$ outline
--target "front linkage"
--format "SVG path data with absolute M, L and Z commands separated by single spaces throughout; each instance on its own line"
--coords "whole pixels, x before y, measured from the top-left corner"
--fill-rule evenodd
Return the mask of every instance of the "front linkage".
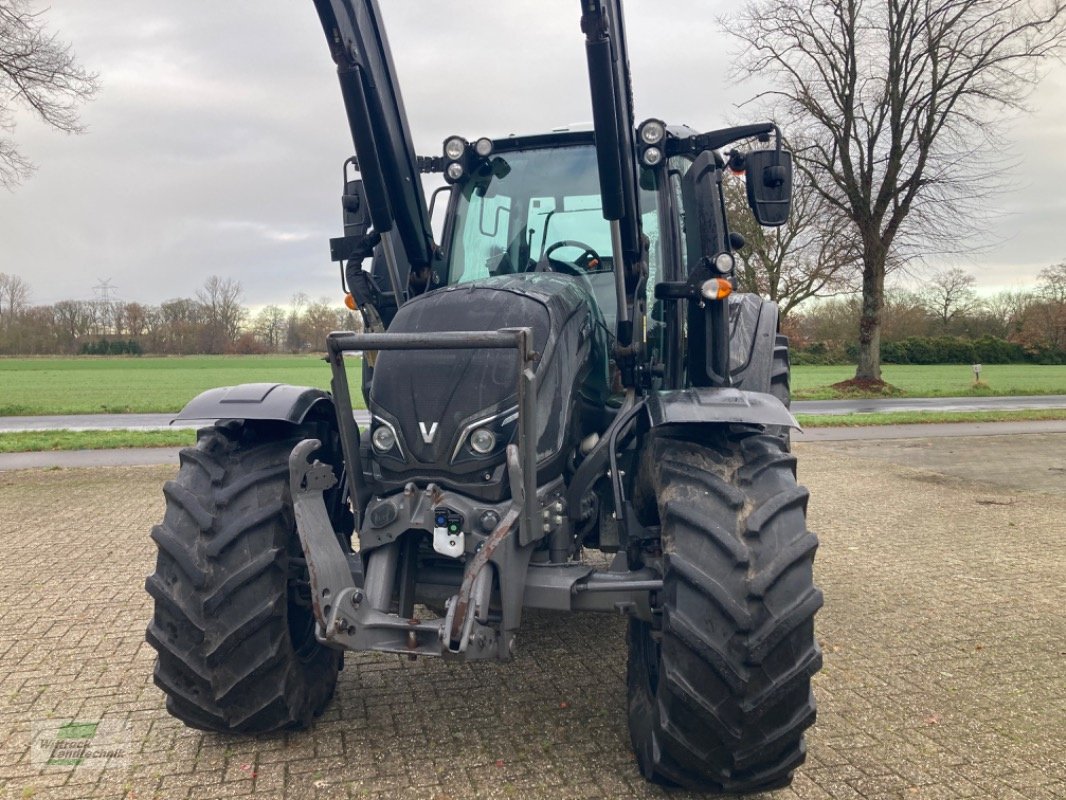
M 321 444 L 312 438 L 299 443 L 290 456 L 290 484 L 298 533 L 307 563 L 319 641 L 331 647 L 461 659 L 511 659 L 523 606 L 559 610 L 622 610 L 646 622 L 653 618 L 654 594 L 663 587 L 662 574 L 645 556 L 643 565 L 631 570 L 622 552 L 605 572 L 569 559 L 575 548 L 573 527 L 581 498 L 605 472 L 612 484 L 613 509 L 607 510 L 620 530 L 620 543 L 657 537 L 640 524 L 627 497 L 619 443 L 639 424 L 656 427 L 699 422 L 737 423 L 787 427 L 796 424 L 786 409 L 766 396 L 732 389 L 692 390 L 654 395 L 650 404 L 629 392 L 627 403 L 567 487 L 560 476 L 540 487 L 536 486 L 535 432 L 537 428 L 533 366 L 537 360 L 529 328 L 491 332 L 440 333 L 431 338 L 407 334 L 331 333 L 328 342 L 347 487 L 355 515 L 361 550 L 358 555 L 345 554 L 333 527 L 323 494 L 338 482 L 331 466 L 310 458 Z M 421 488 L 411 481 L 401 493 L 375 498 L 363 487 L 357 429 L 351 415 L 343 353 L 361 350 L 463 349 L 477 347 L 514 348 L 518 355 L 518 443 L 507 446 L 506 467 L 511 499 L 497 504 L 474 499 L 430 483 Z M 417 575 L 417 537 L 404 536 L 412 530 L 432 535 L 436 552 L 465 561 L 460 584 L 455 583 L 454 571 L 439 570 Z M 444 600 L 446 612 L 442 619 L 422 620 L 413 615 L 414 603 Z M 533 551 L 547 537 L 550 562 L 530 565 Z M 499 613 L 490 608 L 498 590 Z
M 345 553 L 334 530 L 323 494 L 338 482 L 331 466 L 310 458 L 320 446 L 318 439 L 303 440 L 290 456 L 290 487 L 298 533 L 307 564 L 318 640 L 330 647 L 462 659 L 511 659 L 523 606 L 565 610 L 627 610 L 645 620 L 652 617 L 650 594 L 663 586 L 657 573 L 647 568 L 629 570 L 623 557 L 606 573 L 566 558 L 530 568 L 531 557 L 539 542 L 548 536 L 550 550 L 568 554 L 573 550 L 567 491 L 561 477 L 537 488 L 534 433 L 537 429 L 533 366 L 539 355 L 531 349 L 532 333 L 527 327 L 500 331 L 438 334 L 431 339 L 403 334 L 332 333 L 328 343 L 345 463 L 344 473 L 359 531 L 360 553 L 352 557 Z M 496 504 L 472 499 L 429 482 L 423 489 L 409 482 L 401 493 L 373 499 L 363 487 L 357 429 L 344 408 L 350 407 L 343 353 L 358 350 L 460 349 L 478 347 L 515 348 L 518 354 L 518 443 L 507 446 L 506 464 L 511 500 Z M 465 561 L 459 586 L 447 571 L 417 575 L 417 538 L 403 536 L 412 530 L 432 534 L 436 552 Z M 445 599 L 445 617 L 424 621 L 413 615 L 413 603 Z M 604 436 L 602 443 L 605 454 L 617 437 Z M 498 589 L 498 613 L 490 608 Z M 618 419 L 632 422 L 633 413 Z
M 355 650 L 372 650 L 413 655 L 457 655 L 471 659 L 499 657 L 507 658 L 514 636 L 499 637 L 496 630 L 486 624 L 491 583 L 490 574 L 485 568 L 499 546 L 513 541 L 518 515 L 515 508 L 510 509 L 491 536 L 478 546 L 475 557 L 470 560 L 460 593 L 450 601 L 446 619 L 423 621 L 415 617 L 404 618 L 387 612 L 391 605 L 393 575 L 396 570 L 395 543 L 389 543 L 372 556 L 362 588 L 356 582 L 327 515 L 323 492 L 337 483 L 331 467 L 318 461 L 309 463 L 307 459 L 322 444 L 315 439 L 301 441 L 290 457 L 291 490 L 300 540 L 307 561 L 318 639 L 326 645 Z M 426 524 L 425 499 L 436 505 L 446 501 L 446 495 L 433 483 L 422 493 L 404 492 L 417 498 L 407 517 L 410 525 Z M 510 457 L 508 466 L 517 467 L 517 457 Z

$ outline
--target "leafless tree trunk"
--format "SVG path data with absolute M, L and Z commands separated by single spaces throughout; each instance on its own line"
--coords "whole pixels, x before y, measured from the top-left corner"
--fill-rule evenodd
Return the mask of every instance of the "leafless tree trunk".
M 966 212 L 980 207 L 995 184 L 994 146 L 1000 141 L 996 122 L 1018 109 L 1039 77 L 1044 61 L 1063 52 L 1066 0 L 753 0 L 726 26 L 748 45 L 738 67 L 743 74 L 757 74 L 776 89 L 759 95 L 789 127 L 790 135 L 810 144 L 797 151 L 798 161 L 827 201 L 847 217 L 862 244 L 863 294 L 857 379 L 880 381 L 880 338 L 885 272 L 890 256 L 903 259 L 932 248 L 957 246 L 961 236 L 972 232 Z
M 17 107 L 26 108 L 46 124 L 58 130 L 77 134 L 84 130 L 77 113 L 78 106 L 93 97 L 98 89 L 98 77 L 78 64 L 70 46 L 46 30 L 43 19 L 44 11 L 33 11 L 28 0 L 0 0 L 0 134 L 11 134 L 15 127 L 13 111 Z M 33 166 L 8 135 L 0 135 L 0 185 L 12 189 L 33 171 Z

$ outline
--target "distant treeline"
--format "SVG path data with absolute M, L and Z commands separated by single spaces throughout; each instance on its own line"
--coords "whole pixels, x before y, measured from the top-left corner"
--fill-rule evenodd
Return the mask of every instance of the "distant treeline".
M 1036 290 L 1003 292 L 988 298 L 977 297 L 970 281 L 951 286 L 944 283 L 925 292 L 890 291 L 887 295 L 882 324 L 880 351 L 884 363 L 911 364 L 960 363 L 1015 363 L 1066 364 L 1066 263 L 1043 271 Z M 793 364 L 854 364 L 859 350 L 857 337 L 861 300 L 856 296 L 817 301 L 793 311 L 783 325 L 790 337 Z
M 327 333 L 337 329 L 357 329 L 359 317 L 338 304 L 295 296 L 287 307 L 270 305 L 253 314 L 241 304 L 241 286 L 233 281 L 210 277 L 194 298 L 178 298 L 153 306 L 134 302 L 65 300 L 51 305 L 31 305 L 29 287 L 20 278 L 0 273 L 0 355 L 99 355 L 263 353 L 322 351 Z M 926 292 L 889 291 L 883 316 L 881 354 L 885 363 L 916 364 L 951 363 L 1066 363 L 1066 263 L 1041 272 L 1041 283 L 1032 291 L 1004 292 L 989 298 L 978 298 L 969 279 L 953 285 L 946 281 Z M 794 364 L 827 364 L 854 363 L 858 351 L 859 297 L 847 296 L 809 302 L 790 311 L 782 326 L 789 336 Z
M 83 355 L 200 354 L 302 352 L 323 350 L 327 333 L 340 329 L 352 329 L 359 324 L 357 315 L 340 306 L 324 301 L 311 301 L 303 294 L 295 295 L 288 307 L 270 305 L 253 314 L 242 303 L 239 282 L 210 277 L 194 298 L 177 298 L 155 305 L 121 301 L 64 300 L 51 305 L 32 305 L 28 286 L 20 277 L 0 273 L 0 355 Z

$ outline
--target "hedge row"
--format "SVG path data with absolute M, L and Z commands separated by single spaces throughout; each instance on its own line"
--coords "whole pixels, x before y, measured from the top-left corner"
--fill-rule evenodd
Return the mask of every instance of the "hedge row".
M 909 337 L 900 341 L 881 343 L 881 361 L 888 364 L 1000 364 L 1017 363 L 1066 364 L 1066 352 L 1042 349 L 1034 351 L 993 336 L 984 336 L 978 339 L 970 340 L 953 337 Z M 858 345 L 851 342 L 845 346 L 831 346 L 821 342 L 816 342 L 806 348 L 792 352 L 792 363 L 796 365 L 828 365 L 857 363 Z
M 141 345 L 135 340 L 125 341 L 121 340 L 111 341 L 103 338 L 95 342 L 84 342 L 79 350 L 79 355 L 141 355 L 143 351 Z

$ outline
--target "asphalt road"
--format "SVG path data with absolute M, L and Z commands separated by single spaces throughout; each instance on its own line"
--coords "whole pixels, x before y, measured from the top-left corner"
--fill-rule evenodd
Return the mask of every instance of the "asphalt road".
M 791 405 L 794 413 L 822 415 L 895 411 L 962 411 L 1066 408 L 1066 395 L 1043 395 L 1039 396 L 930 398 L 812 401 L 796 401 Z M 204 421 L 187 421 L 171 424 L 173 414 L 95 414 L 90 415 L 40 416 L 20 416 L 0 417 L 0 432 L 55 430 L 86 430 L 196 428 L 202 425 Z M 356 419 L 361 426 L 369 423 L 367 411 L 354 411 Z

